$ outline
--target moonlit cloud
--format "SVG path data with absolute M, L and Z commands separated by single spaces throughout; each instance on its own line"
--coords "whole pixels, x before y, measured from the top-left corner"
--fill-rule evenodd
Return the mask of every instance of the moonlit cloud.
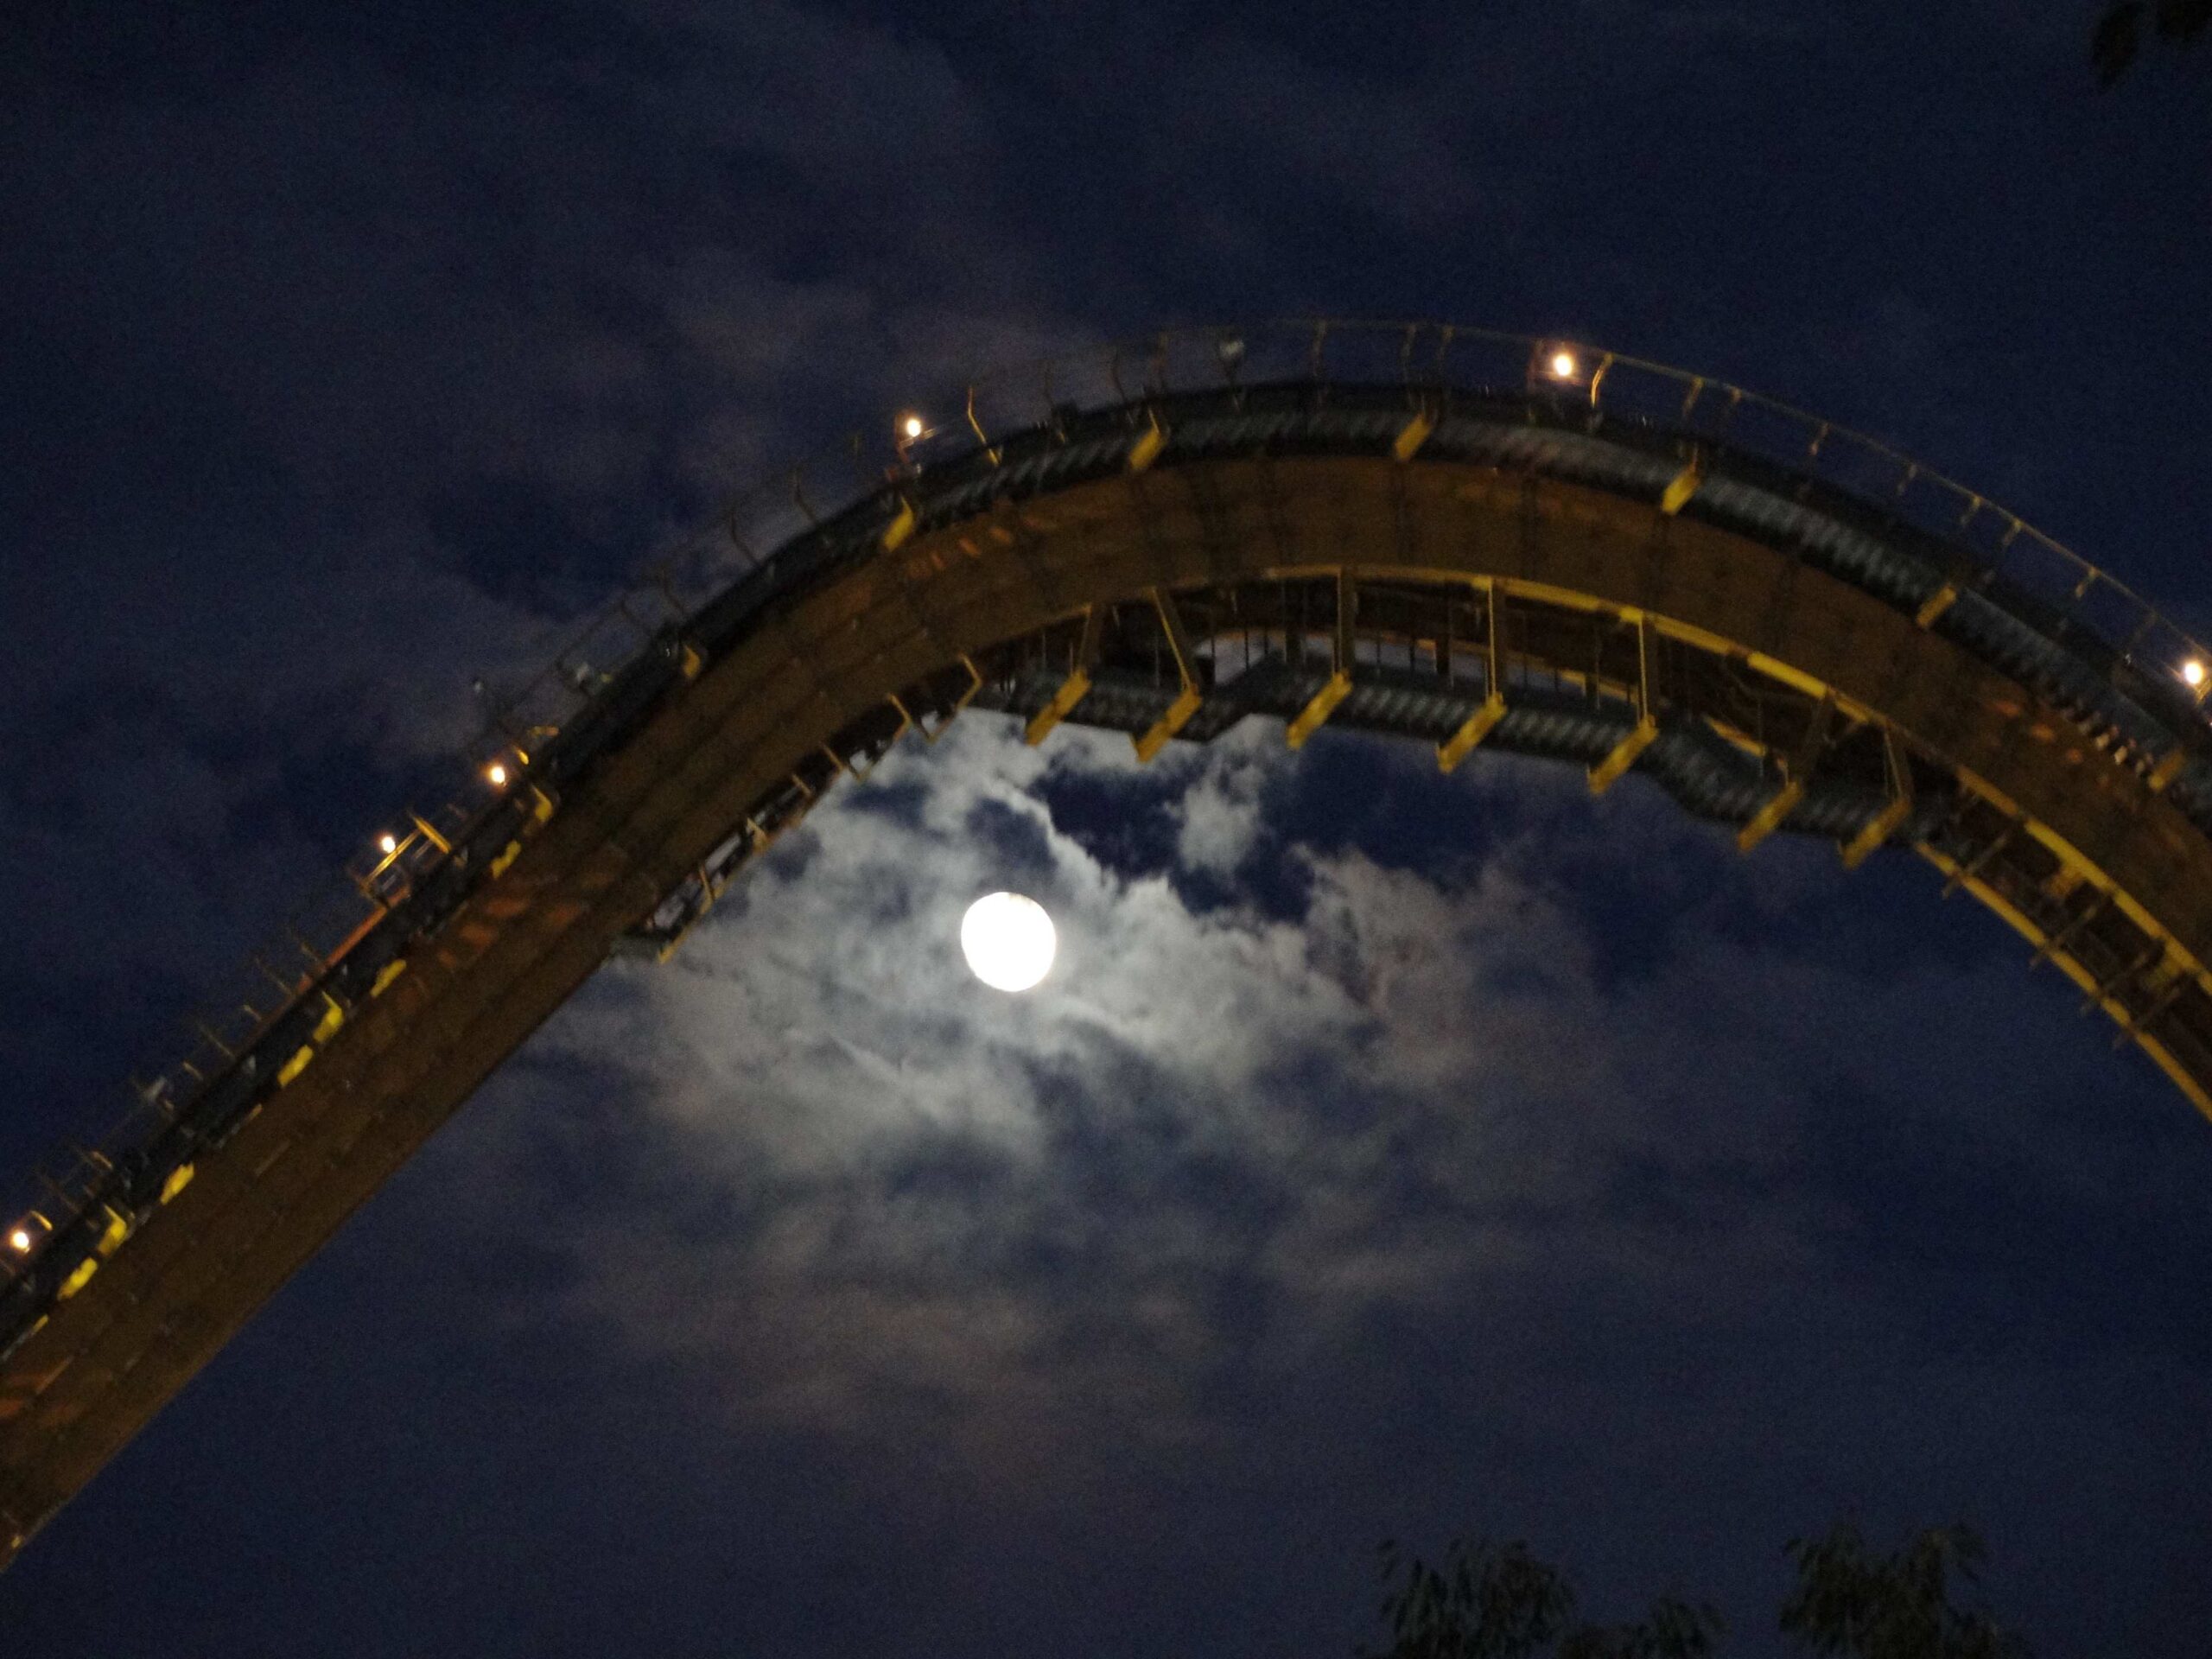
M 851 1446 L 920 1434 L 977 1480 L 1027 1494 L 1102 1478 L 1098 1446 L 1168 1459 L 1249 1450 L 1239 1401 L 1311 1387 L 1355 1398 L 1393 1385 L 1360 1369 L 1371 1333 L 1444 1319 L 1475 1388 L 1539 1440 L 1560 1431 L 1538 1380 L 1574 1364 L 1595 1309 L 1616 1332 L 1669 1330 L 1729 1357 L 1764 1349 L 1803 1387 L 1803 1321 L 1815 1307 L 1851 1357 L 1821 1363 L 1885 1398 L 1904 1375 L 1945 1393 L 1955 1356 L 1916 1332 L 1875 1255 L 1890 1224 L 1837 1182 L 1840 1129 L 1979 1148 L 2026 1202 L 2053 1214 L 2101 1212 L 2134 1154 L 2080 1111 L 2068 1090 L 2113 1063 L 2076 1031 L 1993 1061 L 1964 1034 L 1993 1001 L 2034 994 L 2007 960 L 1955 963 L 1900 943 L 1885 972 L 1789 936 L 1788 912 L 1835 901 L 1827 849 L 1785 846 L 1753 866 L 1650 797 L 1590 807 L 1574 775 L 1503 760 L 1444 785 L 1447 808 L 1508 830 L 1454 869 L 1392 868 L 1362 849 L 1288 849 L 1305 885 L 1299 912 L 1283 915 L 1234 879 L 1300 777 L 1271 726 L 1158 763 L 1169 858 L 1137 874 L 1102 864 L 1048 803 L 1071 785 L 1132 773 L 1126 739 L 1068 729 L 1036 752 L 1005 722 L 971 716 L 935 752 L 911 744 L 772 850 L 667 967 L 613 969 L 493 1086 L 471 1134 L 468 1186 L 528 1195 L 531 1145 L 578 1115 L 626 1139 L 617 1185 L 551 1225 L 572 1274 L 526 1317 L 620 1344 L 692 1382 L 709 1414 L 741 1433 L 803 1432 Z M 1687 900 L 1641 969 L 1624 973 L 1574 887 L 1646 861 L 1726 890 L 1783 938 L 1724 937 L 1708 897 Z M 1038 992 L 995 997 L 960 967 L 956 931 L 970 898 L 1005 884 L 1037 894 L 1061 927 L 1062 963 Z M 1708 1382 L 1769 1427 L 1803 1411 L 1726 1358 Z M 1653 1405 L 1651 1458 L 1710 1434 L 1683 1420 L 1698 1391 Z M 1918 1017 L 1962 1035 L 1900 1054 L 1889 1037 Z M 1980 1336 L 2034 1370 L 2031 1332 Z M 1412 772 L 1419 753 L 1383 750 L 1376 760 Z

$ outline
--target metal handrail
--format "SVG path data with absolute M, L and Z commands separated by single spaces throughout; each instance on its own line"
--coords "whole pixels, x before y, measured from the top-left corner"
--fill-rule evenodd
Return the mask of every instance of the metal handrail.
M 118 1158 L 156 1136 L 192 1096 L 312 994 L 405 891 L 430 874 L 524 776 L 531 753 L 576 718 L 651 644 L 742 578 L 759 581 L 763 597 L 791 576 L 779 552 L 810 531 L 935 468 L 986 454 L 1015 433 L 1062 430 L 1066 412 L 1128 407 L 1133 416 L 1192 392 L 1243 393 L 1268 385 L 1402 385 L 1410 411 L 1421 411 L 1448 392 L 1517 397 L 1561 414 L 1580 408 L 1592 421 L 1618 420 L 1786 467 L 1942 541 L 1959 561 L 1953 581 L 1989 589 L 2002 579 L 2139 671 L 2185 683 L 2202 702 L 2212 654 L 2117 579 L 1984 497 L 1872 437 L 1722 381 L 1568 340 L 1433 323 L 1290 318 L 1243 327 L 1184 327 L 991 372 L 919 409 L 941 411 L 909 435 L 908 411 L 730 495 L 710 522 L 666 546 L 635 582 L 575 626 L 554 658 L 495 704 L 480 736 L 456 758 L 453 791 L 434 816 L 401 815 L 389 849 L 350 860 L 246 966 L 261 999 L 231 998 L 193 1021 L 196 1043 L 149 1082 L 137 1081 L 133 1109 L 28 1207 L 54 1232 L 79 1219 Z M 513 770 L 507 785 L 489 784 L 485 769 L 498 762 Z

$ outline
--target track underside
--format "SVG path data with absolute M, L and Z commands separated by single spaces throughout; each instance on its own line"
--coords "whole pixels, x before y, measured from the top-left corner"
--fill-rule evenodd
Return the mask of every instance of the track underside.
M 1491 467 L 1324 457 L 1201 461 L 1089 482 L 924 532 L 775 607 L 678 689 L 412 959 L 407 975 L 359 1011 L 311 1068 L 200 1162 L 197 1177 L 0 1366 L 0 1545 L 17 1547 L 88 1479 L 612 951 L 669 947 L 753 852 L 915 723 L 928 728 L 970 704 L 1015 714 L 1040 738 L 1058 718 L 1127 729 L 1145 753 L 1172 737 L 1205 739 L 1255 714 L 1284 718 L 1299 741 L 1325 721 L 1435 744 L 1448 765 L 1499 747 L 1587 766 L 1599 789 L 1633 767 L 1751 845 L 1770 832 L 1829 836 L 1853 861 L 1882 844 L 1911 845 L 2024 933 L 2212 1116 L 2212 849 L 2149 779 L 2144 760 L 2099 739 L 1912 616 L 1751 538 L 1595 489 Z

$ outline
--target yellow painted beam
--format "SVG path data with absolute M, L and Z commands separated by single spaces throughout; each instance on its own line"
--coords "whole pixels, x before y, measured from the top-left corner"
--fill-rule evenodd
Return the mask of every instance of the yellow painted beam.
M 1128 461 L 1128 470 L 1132 474 L 1141 474 L 1151 467 L 1163 449 L 1166 440 L 1166 433 L 1155 418 L 1131 448 Z
M 1659 509 L 1662 513 L 1670 517 L 1678 514 L 1694 496 L 1702 481 L 1704 468 L 1702 457 L 1694 457 L 1668 485 L 1660 498 Z
M 1659 729 L 1656 722 L 1645 719 L 1640 721 L 1588 775 L 1590 791 L 1593 797 L 1601 795 L 1624 774 L 1657 735 Z
M 1350 675 L 1339 668 L 1287 728 L 1286 735 L 1287 745 L 1293 751 L 1300 748 L 1310 736 L 1323 725 L 1353 688 Z
M 1196 683 L 1195 655 L 1172 597 L 1164 590 L 1154 588 L 1149 595 L 1158 615 L 1179 675 L 1186 688 Z
M 1440 772 L 1449 774 L 1489 734 L 1506 714 L 1506 705 L 1502 696 L 1493 696 L 1479 707 L 1446 742 L 1438 745 L 1436 753 Z
M 2067 976 L 2122 1027 L 2122 1036 L 2130 1037 L 2202 1115 L 2212 1120 L 2212 1095 L 2166 1046 L 2139 1027 L 2130 1029 L 2129 1012 L 2074 956 L 2054 946 L 2050 937 L 1994 888 L 1924 842 L 1916 849 L 1950 880 L 1959 884 L 2054 962 Z M 2177 963 L 2183 973 L 2190 972 L 2191 965 L 2184 957 Z
M 1158 614 L 1183 687 L 1176 700 L 1153 727 L 1134 740 L 1139 762 L 1148 762 L 1189 721 L 1203 702 L 1203 694 L 1196 678 L 1194 653 L 1172 597 L 1164 589 L 1154 588 L 1148 594 Z
M 1843 868 L 1853 871 L 1889 840 L 1910 817 L 1914 803 L 1909 797 L 1894 797 L 1850 842 L 1839 845 Z
M 2177 744 L 2163 756 L 2148 778 L 2148 785 L 2155 792 L 2163 792 L 2178 779 L 2190 757 L 2186 746 Z
M 1853 871 L 1891 838 L 1910 815 L 1916 800 L 1910 757 L 1902 737 L 1895 728 L 1885 723 L 1881 727 L 1885 769 L 1892 798 L 1848 843 L 1839 843 L 1843 868 Z
M 1433 431 L 1435 422 L 1425 412 L 1416 412 L 1401 430 L 1393 442 L 1391 451 L 1394 459 L 1401 462 L 1409 461 L 1419 451 Z
M 1091 682 L 1087 673 L 1080 667 L 1068 676 L 1046 705 L 1030 719 L 1024 729 L 1024 742 L 1032 747 L 1037 746 L 1076 708 L 1090 688 Z
M 1777 829 L 1801 802 L 1806 791 L 1806 785 L 1802 779 L 1792 779 L 1764 803 L 1738 832 L 1737 842 L 1739 853 L 1748 854 Z
M 1139 762 L 1148 762 L 1191 719 L 1203 702 L 1202 694 L 1195 684 L 1186 684 L 1179 697 L 1152 728 L 1134 740 Z
M 899 512 L 885 528 L 880 539 L 880 544 L 885 551 L 894 551 L 912 537 L 918 526 L 918 517 L 912 504 L 902 499 Z
M 1919 607 L 1915 619 L 1917 626 L 1927 629 L 1950 607 L 1959 595 L 1956 586 L 1947 582 Z

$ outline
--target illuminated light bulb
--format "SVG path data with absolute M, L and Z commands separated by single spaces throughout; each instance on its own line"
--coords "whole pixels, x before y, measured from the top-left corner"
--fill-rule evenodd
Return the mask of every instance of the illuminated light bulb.
M 1056 934 L 1048 914 L 1035 900 L 1016 893 L 1000 891 L 977 899 L 965 913 L 961 928 L 961 948 L 972 971 L 986 984 L 1007 993 L 1027 991 L 1042 982 L 1052 967 L 1056 953 Z
M 2203 663 L 2196 659 L 2190 659 L 2183 665 L 2182 675 L 2186 683 L 2194 688 L 2202 686 L 2208 672 Z
M 925 429 L 924 421 L 917 415 L 910 414 L 902 418 L 899 428 L 907 441 L 917 440 L 922 436 Z
M 507 783 L 508 774 L 504 765 L 494 763 L 488 767 L 486 775 L 490 784 L 495 787 L 502 787 Z
M 380 837 L 378 844 L 381 851 L 387 855 L 394 855 L 398 848 L 396 837 L 387 832 Z
M 34 1242 L 31 1235 L 27 1229 L 18 1226 L 9 1234 L 9 1244 L 19 1254 L 29 1253 Z
M 1562 379 L 1572 379 L 1577 374 L 1578 364 L 1576 358 L 1571 352 L 1561 350 L 1554 353 L 1549 359 L 1549 367 L 1554 377 Z

